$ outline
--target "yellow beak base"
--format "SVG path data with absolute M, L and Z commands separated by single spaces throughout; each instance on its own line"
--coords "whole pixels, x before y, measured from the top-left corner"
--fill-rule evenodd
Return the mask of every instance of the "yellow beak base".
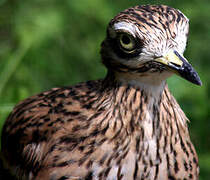
M 190 63 L 181 55 L 176 51 L 170 51 L 170 52 L 165 55 L 166 56 L 156 58 L 155 61 L 160 63 L 164 65 L 185 79 L 193 83 L 201 86 L 202 84 L 202 83 L 199 76 Z

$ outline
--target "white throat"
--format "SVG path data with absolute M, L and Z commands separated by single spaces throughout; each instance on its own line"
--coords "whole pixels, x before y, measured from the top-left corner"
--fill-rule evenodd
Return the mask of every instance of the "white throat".
M 161 73 L 161 76 L 160 73 L 155 73 L 145 74 L 141 76 L 136 74 L 128 73 L 120 73 L 116 72 L 115 75 L 116 80 L 124 84 L 127 84 L 139 88 L 155 98 L 155 99 L 157 98 L 158 99 L 163 91 L 165 87 L 167 78 L 173 74 L 171 73 L 166 71 L 166 72 Z

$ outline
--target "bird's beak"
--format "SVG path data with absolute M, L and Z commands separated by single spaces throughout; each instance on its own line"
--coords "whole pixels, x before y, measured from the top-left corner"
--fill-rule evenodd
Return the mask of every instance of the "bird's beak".
M 202 83 L 199 76 L 190 63 L 181 55 L 176 51 L 171 51 L 168 53 L 163 57 L 156 58 L 155 61 L 165 65 L 166 66 L 180 76 L 185 79 L 193 83 L 201 86 L 202 84 Z

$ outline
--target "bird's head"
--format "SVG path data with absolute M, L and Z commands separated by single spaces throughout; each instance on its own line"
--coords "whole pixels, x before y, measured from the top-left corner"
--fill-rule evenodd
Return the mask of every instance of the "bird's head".
M 106 39 L 103 41 L 101 50 L 102 60 L 108 70 L 114 72 L 119 80 L 126 81 L 146 83 L 157 84 L 165 81 L 170 76 L 175 73 L 187 80 L 198 85 L 201 85 L 201 81 L 197 73 L 189 63 L 183 56 L 186 45 L 189 29 L 189 20 L 185 15 L 178 10 L 164 5 L 144 5 L 127 9 L 119 14 L 111 20 L 108 26 Z

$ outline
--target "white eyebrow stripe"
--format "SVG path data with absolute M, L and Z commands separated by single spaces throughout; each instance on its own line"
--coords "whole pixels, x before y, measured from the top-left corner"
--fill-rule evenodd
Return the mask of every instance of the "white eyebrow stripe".
M 136 37 L 136 34 L 139 34 L 139 30 L 134 24 L 127 22 L 117 22 L 119 23 L 115 23 L 113 26 L 114 30 L 122 30 L 127 31 L 132 35 L 135 37 Z

